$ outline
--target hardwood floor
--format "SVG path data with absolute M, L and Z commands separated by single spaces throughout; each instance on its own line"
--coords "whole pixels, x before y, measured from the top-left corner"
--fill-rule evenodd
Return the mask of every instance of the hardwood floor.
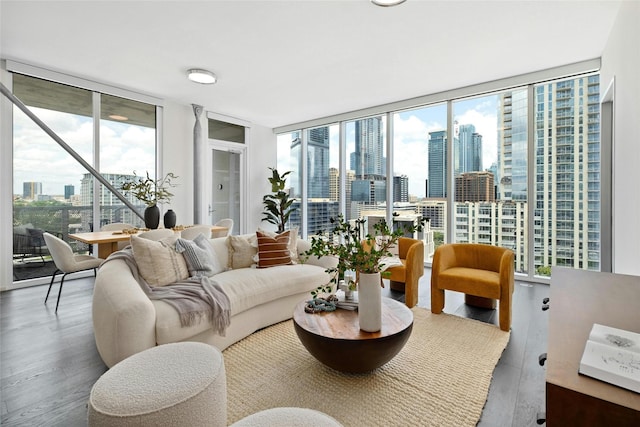
M 91 386 L 107 370 L 97 352 L 92 332 L 91 303 L 94 279 L 92 277 L 66 281 L 57 316 L 54 312 L 58 286 L 55 284 L 47 306 L 42 305 L 48 285 L 3 292 L 0 296 L 0 335 L 1 425 L 7 426 L 86 426 L 86 405 Z M 538 365 L 538 355 L 546 351 L 548 313 L 541 311 L 541 300 L 548 295 L 548 285 L 516 283 L 513 308 L 513 322 L 510 341 L 495 370 L 487 402 L 478 427 L 536 426 L 536 414 L 544 405 L 544 368 Z M 496 311 L 472 308 L 464 304 L 463 295 L 447 291 L 445 312 L 476 319 L 497 325 Z M 427 268 L 420 284 L 419 306 L 430 308 L 429 276 L 431 271 Z M 383 294 L 402 301 L 404 294 L 388 290 L 388 285 Z

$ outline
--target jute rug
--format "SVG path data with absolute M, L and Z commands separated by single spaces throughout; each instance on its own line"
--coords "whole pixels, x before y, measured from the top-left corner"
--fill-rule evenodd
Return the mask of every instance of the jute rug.
M 226 371 L 228 394 L 228 422 L 232 423 L 250 414 L 273 407 L 303 407 L 315 409 L 330 415 L 346 426 L 475 426 L 480 418 L 487 396 L 494 368 L 508 342 L 510 334 L 492 325 L 447 314 L 434 315 L 424 308 L 413 308 L 414 322 L 412 335 L 401 352 L 387 364 L 368 374 L 343 374 L 324 366 L 308 353 L 298 339 L 291 320 L 283 322 L 257 332 L 223 351 Z

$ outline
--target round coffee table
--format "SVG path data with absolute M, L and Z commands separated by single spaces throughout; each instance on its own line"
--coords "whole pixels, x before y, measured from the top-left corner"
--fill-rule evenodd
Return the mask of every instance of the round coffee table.
M 413 323 L 413 312 L 403 304 L 390 298 L 382 298 L 382 329 L 377 332 L 366 332 L 359 329 L 357 311 L 338 309 L 332 312 L 324 312 L 313 314 L 304 312 L 305 301 L 298 304 L 294 311 L 293 318 L 295 330 L 300 340 L 307 350 L 319 361 L 336 370 L 349 373 L 361 373 L 370 371 L 383 365 L 393 358 L 403 347 L 411 334 Z

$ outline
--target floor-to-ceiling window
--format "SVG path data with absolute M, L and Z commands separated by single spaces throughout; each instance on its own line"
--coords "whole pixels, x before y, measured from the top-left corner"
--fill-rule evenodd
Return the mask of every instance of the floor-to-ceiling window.
M 423 234 L 425 246 L 425 260 L 431 260 L 436 247 L 443 243 L 446 235 L 446 165 L 447 104 L 432 105 L 393 113 L 393 211 L 397 218 L 417 215 L 428 219 Z
M 585 74 L 574 78 L 551 80 L 546 75 L 543 81 L 515 86 L 507 90 L 484 91 L 464 97 L 464 90 L 455 91 L 455 96 L 448 98 L 445 93 L 438 102 L 360 118 L 351 113 L 338 123 L 336 133 L 345 135 L 342 150 L 345 161 L 334 174 L 346 178 L 342 181 L 346 202 L 340 213 L 348 219 L 363 217 L 383 217 L 390 219 L 391 215 L 416 214 L 429 220 L 424 236 L 427 263 L 437 246 L 445 242 L 474 242 L 509 247 L 516 253 L 516 272 L 532 278 L 549 276 L 551 266 L 568 266 L 581 269 L 599 270 L 601 257 L 611 255 L 600 252 L 600 138 L 599 83 L 597 74 Z M 295 150 L 295 138 L 310 130 L 298 124 L 295 132 L 278 134 L 278 155 L 293 170 L 301 170 L 304 162 L 309 162 L 309 148 Z M 294 191 L 300 202 L 301 211 L 310 210 L 311 197 Z M 391 135 L 387 142 L 386 119 L 393 119 Z M 392 161 L 387 162 L 387 153 L 392 153 Z
M 20 110 L 16 107 L 13 112 L 13 264 L 14 280 L 21 281 L 50 275 L 55 269 L 42 238 L 43 231 L 50 232 L 68 241 L 77 252 L 87 252 L 93 250 L 86 245 L 68 238 L 69 233 L 84 231 L 99 230 L 102 225 L 113 222 L 125 222 L 137 227 L 142 225 L 141 219 L 93 177 L 82 165 Z M 154 178 L 156 171 L 156 105 L 146 103 L 20 74 L 15 72 L 12 79 L 13 93 L 23 103 L 66 143 L 74 153 L 101 173 L 118 190 L 123 181 L 132 177 L 134 172 L 140 175 L 148 173 Z M 131 202 L 144 208 L 133 196 L 128 196 Z
M 515 271 L 521 273 L 527 272 L 528 251 L 527 214 L 527 172 L 528 164 L 527 89 L 519 89 L 490 95 L 457 100 L 452 103 L 454 124 L 453 134 L 454 224 L 454 241 L 461 243 L 481 243 L 511 248 L 515 253 Z

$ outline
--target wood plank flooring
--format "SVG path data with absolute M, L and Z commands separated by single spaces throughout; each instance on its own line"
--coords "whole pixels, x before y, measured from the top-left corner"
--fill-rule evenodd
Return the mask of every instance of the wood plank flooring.
M 91 303 L 94 278 L 66 280 L 57 316 L 54 312 L 58 287 L 55 283 L 47 305 L 42 304 L 48 285 L 3 292 L 0 296 L 0 334 L 1 426 L 86 426 L 86 405 L 91 386 L 107 370 L 97 352 L 93 335 L 91 316 Z M 544 408 L 544 368 L 538 365 L 538 355 L 546 351 L 548 313 L 541 312 L 542 298 L 548 296 L 549 285 L 516 283 L 514 298 L 511 339 L 497 366 L 479 427 L 536 426 L 536 413 Z M 473 308 L 465 305 L 463 295 L 446 291 L 445 312 L 475 319 L 498 325 L 496 311 Z M 426 269 L 420 284 L 419 306 L 430 308 L 430 269 Z M 404 294 L 389 290 L 387 286 L 383 294 L 402 301 Z

